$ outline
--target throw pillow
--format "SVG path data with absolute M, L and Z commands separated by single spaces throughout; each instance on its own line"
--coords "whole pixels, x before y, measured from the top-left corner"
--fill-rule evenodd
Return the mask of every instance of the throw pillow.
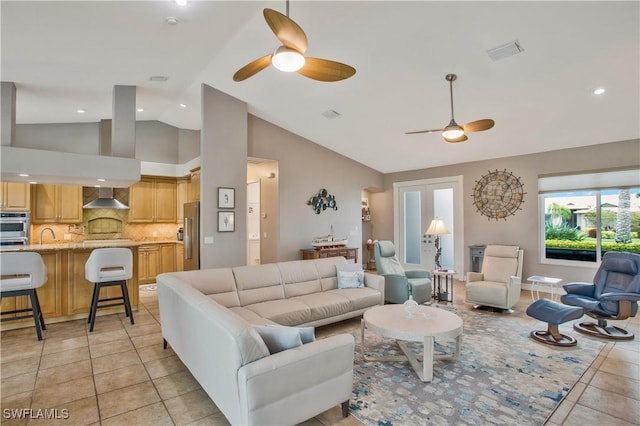
M 360 264 L 340 264 L 336 266 L 338 286 L 339 289 L 352 288 L 358 288 L 364 286 L 364 272 Z
M 254 328 L 262 338 L 270 352 L 272 354 L 297 347 L 315 340 L 314 327 L 289 327 L 274 325 L 256 325 Z

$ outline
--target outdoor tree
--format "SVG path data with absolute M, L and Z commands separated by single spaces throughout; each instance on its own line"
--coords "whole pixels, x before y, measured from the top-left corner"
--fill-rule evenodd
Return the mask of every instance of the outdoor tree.
M 600 217 L 601 225 L 601 229 L 605 230 L 609 230 L 615 227 L 617 214 L 612 211 L 602 209 Z M 584 215 L 586 221 L 589 226 L 596 226 L 596 211 L 590 211 Z
M 628 189 L 621 189 L 619 193 L 618 212 L 616 222 L 616 232 L 615 243 L 631 243 L 631 232 L 630 203 L 630 193 Z
M 552 217 L 560 217 L 565 221 L 569 221 L 571 217 L 571 210 L 566 207 L 554 202 L 548 206 L 547 211 Z

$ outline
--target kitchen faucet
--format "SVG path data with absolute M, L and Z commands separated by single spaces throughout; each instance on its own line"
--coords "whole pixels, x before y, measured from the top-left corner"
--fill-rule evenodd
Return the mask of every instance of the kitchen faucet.
M 51 234 L 53 239 L 55 240 L 55 234 L 52 228 L 46 227 L 42 229 L 40 233 L 40 238 L 39 242 L 41 246 L 42 244 L 43 237 L 43 233 L 45 230 L 49 230 Z

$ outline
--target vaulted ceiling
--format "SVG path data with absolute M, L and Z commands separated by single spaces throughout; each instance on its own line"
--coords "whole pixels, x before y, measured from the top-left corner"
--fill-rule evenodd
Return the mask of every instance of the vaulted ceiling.
M 92 122 L 111 117 L 113 85 L 137 85 L 138 120 L 159 120 L 181 128 L 200 129 L 200 89 L 203 82 L 247 102 L 250 113 L 384 173 L 640 138 L 640 3 L 636 1 L 439 2 L 429 1 L 292 1 L 289 16 L 305 30 L 309 41 L 307 55 L 344 62 L 356 68 L 356 76 L 339 82 L 325 83 L 278 71 L 271 67 L 240 83 L 232 80 L 234 72 L 247 63 L 274 50 L 280 44 L 261 15 L 265 6 L 285 13 L 285 2 L 217 1 L 190 1 L 184 8 L 170 1 L 1 1 L 1 79 L 17 84 L 17 123 Z M 483 118 L 495 119 L 495 128 L 470 135 L 465 143 L 447 144 L 439 134 L 404 135 L 406 131 L 444 127 L 451 119 L 447 73 L 459 75 L 454 85 L 455 117 L 460 124 Z M 517 40 L 523 52 L 494 62 L 486 51 Z M 167 76 L 166 82 L 150 81 L 150 76 Z M 333 110 L 340 116 L 328 119 L 322 113 Z M 602 96 L 592 94 L 597 86 L 607 89 Z M 168 16 L 177 18 L 176 26 L 166 23 Z

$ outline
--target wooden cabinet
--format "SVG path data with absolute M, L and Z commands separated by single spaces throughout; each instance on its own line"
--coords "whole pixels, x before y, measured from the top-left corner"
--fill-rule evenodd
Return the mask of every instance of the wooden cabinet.
M 177 219 L 176 196 L 177 198 L 177 184 L 175 178 L 143 177 L 141 181 L 131 186 L 129 196 L 129 222 L 145 223 L 152 222 L 170 222 L 175 223 Z
M 6 182 L 0 182 L 0 211 L 20 211 L 22 212 L 30 210 L 30 184 L 26 183 Z
M 82 223 L 83 219 L 82 212 L 82 187 L 75 185 L 36 184 L 38 185 L 32 185 L 32 223 Z
M 165 244 L 160 244 L 160 260 L 159 273 L 172 272 L 176 272 L 176 244 L 172 243 Z
M 175 252 L 176 250 L 176 271 L 184 271 L 184 245 L 179 243 L 174 247 L 176 247 Z
M 160 270 L 160 252 L 158 244 L 151 244 L 149 245 L 143 245 L 138 247 L 138 283 L 141 284 L 153 283 Z
M 309 249 L 301 249 L 301 256 L 303 260 L 308 259 L 312 259 L 332 257 L 342 256 L 348 259 L 354 259 L 354 262 L 357 263 L 358 255 L 358 248 L 342 247 L 333 247 L 329 248 Z
M 180 178 L 177 180 L 176 213 L 176 220 L 179 225 L 182 225 L 184 217 L 184 204 L 189 201 L 189 178 Z
M 200 166 L 191 170 L 190 176 L 189 187 L 189 201 L 191 202 L 200 200 Z

